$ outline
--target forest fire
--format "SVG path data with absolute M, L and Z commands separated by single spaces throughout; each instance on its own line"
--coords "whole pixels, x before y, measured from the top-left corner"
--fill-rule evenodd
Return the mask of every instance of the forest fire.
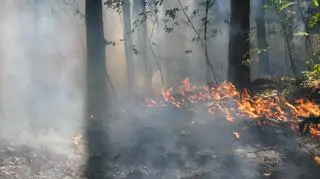
M 289 122 L 295 124 L 299 122 L 300 118 L 304 118 L 320 116 L 320 106 L 314 102 L 307 99 L 298 99 L 290 102 L 281 95 L 275 95 L 267 97 L 255 96 L 250 95 L 249 90 L 243 90 L 241 93 L 231 82 L 224 82 L 219 85 L 211 87 L 207 86 L 193 86 L 190 82 L 189 78 L 185 78 L 182 82 L 177 91 L 172 88 L 162 91 L 162 96 L 164 101 L 178 108 L 185 108 L 196 112 L 196 110 L 192 108 L 191 104 L 206 103 L 208 108 L 207 112 L 218 115 L 221 114 L 229 121 L 233 121 L 236 119 L 244 118 L 255 119 L 267 119 L 276 120 L 280 122 Z M 310 129 L 310 133 L 315 136 L 320 136 L 319 125 L 312 124 L 314 125 Z M 152 107 L 154 106 L 165 105 L 165 103 L 148 99 L 146 102 L 148 106 Z

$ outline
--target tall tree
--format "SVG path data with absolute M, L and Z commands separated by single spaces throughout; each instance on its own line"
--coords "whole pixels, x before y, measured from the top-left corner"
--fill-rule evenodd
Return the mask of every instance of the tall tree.
M 264 6 L 266 2 L 266 0 L 258 0 L 256 6 L 256 16 L 255 21 L 256 19 L 257 33 L 257 40 L 259 52 L 259 72 L 263 73 L 264 74 L 270 74 L 269 59 L 269 55 L 267 50 L 268 46 L 266 38 L 265 18 L 265 10 Z
M 137 68 L 144 68 L 141 71 L 144 78 L 144 83 L 146 91 L 146 92 L 150 92 L 151 86 L 151 72 L 149 63 L 147 58 L 148 54 L 147 47 L 148 42 L 147 35 L 147 23 L 146 4 L 146 0 L 133 0 L 133 16 L 135 20 L 134 24 L 136 24 L 136 22 L 139 22 L 136 28 L 137 37 L 136 48 L 137 48 L 139 57 L 138 56 L 139 61 L 139 65 L 137 65 Z
M 228 74 L 229 81 L 234 83 L 237 87 L 242 88 L 247 87 L 250 83 L 250 67 L 242 63 L 250 57 L 249 52 L 249 46 L 250 48 L 249 39 L 250 17 L 249 18 L 250 12 L 250 0 L 241 0 L 243 1 L 235 0 L 231 0 L 231 15 L 230 19 L 229 50 L 228 63 L 229 61 Z
M 102 0 L 86 0 L 85 8 L 86 12 L 86 25 L 87 47 L 87 114 L 86 118 L 87 124 L 87 131 L 86 135 L 88 144 L 88 151 L 89 155 L 87 163 L 87 178 L 93 179 L 98 178 L 103 178 L 104 174 L 103 172 L 107 171 L 105 167 L 107 155 L 107 138 L 104 133 L 103 122 L 106 118 L 107 101 L 108 95 L 106 76 L 105 49 L 105 40 L 104 36 L 103 23 Z
M 134 80 L 133 65 L 133 60 L 132 45 L 131 26 L 131 17 L 130 0 L 123 0 L 122 10 L 123 14 L 123 22 L 124 30 L 123 30 L 125 42 L 125 50 L 127 66 L 127 69 L 128 83 L 130 89 Z

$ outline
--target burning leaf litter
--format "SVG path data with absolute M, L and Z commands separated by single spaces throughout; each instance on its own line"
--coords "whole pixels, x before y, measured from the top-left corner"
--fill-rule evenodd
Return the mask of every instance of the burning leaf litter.
M 246 89 L 241 92 L 231 83 L 226 81 L 219 85 L 213 86 L 195 86 L 191 84 L 189 78 L 185 78 L 177 90 L 170 88 L 162 91 L 162 95 L 163 101 L 157 101 L 149 99 L 146 99 L 146 105 L 150 107 L 163 106 L 167 104 L 170 104 L 178 108 L 186 108 L 194 112 L 198 112 L 190 104 L 207 103 L 207 112 L 212 114 L 223 115 L 228 121 L 232 122 L 236 119 L 244 118 L 257 119 L 267 119 L 282 122 L 289 122 L 293 124 L 295 129 L 297 128 L 297 124 L 302 117 L 315 117 L 320 116 L 320 106 L 308 99 L 299 99 L 289 102 L 284 96 L 275 93 L 266 97 L 264 96 L 252 96 Z M 310 133 L 315 136 L 320 136 L 320 125 L 312 125 L 310 129 Z

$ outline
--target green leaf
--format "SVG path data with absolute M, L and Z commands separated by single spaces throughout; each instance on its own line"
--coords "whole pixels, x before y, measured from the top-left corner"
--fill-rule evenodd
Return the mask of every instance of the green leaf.
M 296 3 L 293 2 L 289 2 L 291 3 L 286 3 L 280 7 L 279 11 L 282 11 L 292 5 Z
M 320 73 L 320 64 L 316 64 L 314 67 L 314 70 L 318 73 Z
M 319 5 L 319 1 L 317 0 L 313 0 L 313 3 L 315 7 L 318 7 Z

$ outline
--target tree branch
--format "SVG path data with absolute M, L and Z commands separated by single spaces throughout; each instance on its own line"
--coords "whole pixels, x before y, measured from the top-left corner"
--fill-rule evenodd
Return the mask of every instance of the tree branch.
M 198 31 L 197 31 L 190 18 L 185 11 L 185 10 L 182 4 L 181 0 L 177 0 L 181 8 L 184 15 L 187 19 L 188 23 L 192 28 L 192 29 L 197 36 L 198 38 L 201 42 L 201 46 L 203 51 L 205 55 L 206 65 L 207 63 L 208 68 L 212 69 L 211 73 L 213 73 L 214 78 L 219 80 L 218 83 L 220 80 L 219 76 L 214 73 L 214 69 L 213 66 L 208 57 L 206 43 L 201 37 Z
M 290 39 L 289 39 L 287 31 L 286 26 L 282 21 L 280 21 L 282 28 L 283 34 L 285 37 L 286 42 L 289 55 L 289 59 L 291 64 L 292 70 L 296 79 L 298 79 L 298 74 L 295 64 L 293 60 L 291 47 L 290 44 Z M 276 8 L 277 15 L 281 18 L 279 19 L 283 19 L 282 15 L 281 14 L 278 9 L 280 8 L 278 7 L 277 3 L 273 3 Z
M 152 46 L 152 42 L 151 42 L 153 35 L 154 32 L 155 20 L 153 19 L 152 18 L 153 24 L 151 32 L 149 39 L 148 39 L 151 52 L 156 62 L 158 69 L 160 73 L 161 77 L 162 86 L 164 86 L 164 81 L 162 69 L 159 61 L 155 54 L 154 50 Z

